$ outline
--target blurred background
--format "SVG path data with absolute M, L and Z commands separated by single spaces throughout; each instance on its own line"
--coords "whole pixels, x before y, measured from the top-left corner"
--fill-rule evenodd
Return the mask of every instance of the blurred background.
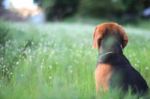
M 115 21 L 122 25 L 128 34 L 129 42 L 127 46 L 124 50 L 124 53 L 133 65 L 142 75 L 146 80 L 149 86 L 150 86 L 150 49 L 150 0 L 0 0 L 0 99 L 113 99 L 120 99 L 120 90 L 116 90 L 110 91 L 110 93 L 99 95 L 100 97 L 96 97 L 94 76 L 93 76 L 97 60 L 97 49 L 92 49 L 93 33 L 97 24 L 108 21 Z M 129 90 L 129 95 L 123 99 L 137 99 L 134 95 L 132 98 Z M 150 99 L 150 98 L 146 98 L 142 97 L 142 99 Z
M 80 18 L 90 18 L 101 19 L 99 18 L 113 20 L 125 23 L 126 22 L 134 22 L 140 19 L 149 19 L 150 17 L 150 0 L 0 0 L 0 18 L 5 20 L 22 21 L 42 22 L 51 21 L 62 21 L 68 19 L 73 19 L 77 17 Z

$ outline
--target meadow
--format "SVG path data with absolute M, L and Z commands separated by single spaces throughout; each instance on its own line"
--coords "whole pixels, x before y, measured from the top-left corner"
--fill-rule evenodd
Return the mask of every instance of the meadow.
M 97 23 L 93 24 L 84 23 L 76 22 L 53 22 L 39 25 L 30 23 L 23 23 L 5 22 L 7 23 L 1 21 L 0 26 L 0 52 L 1 56 L 0 57 L 0 99 L 95 99 L 95 91 L 94 72 L 96 65 L 98 54 L 97 49 L 92 49 L 92 35 L 94 30 Z M 149 87 L 150 85 L 150 36 L 150 22 L 144 22 L 136 26 L 129 24 L 124 25 L 126 31 L 129 37 L 129 42 L 127 46 L 124 50 L 124 53 L 128 58 L 134 67 L 141 73 L 148 83 Z M 98 99 L 119 99 L 119 95 L 117 90 L 97 96 Z M 129 94 L 125 99 L 133 99 L 137 97 Z

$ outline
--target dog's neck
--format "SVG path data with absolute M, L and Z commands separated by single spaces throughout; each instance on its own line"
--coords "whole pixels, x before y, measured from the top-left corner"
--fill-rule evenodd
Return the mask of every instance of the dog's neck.
M 100 48 L 99 50 L 99 54 L 114 53 L 119 54 L 123 54 L 123 53 L 122 49 L 120 45 L 117 46 L 116 46 L 106 49 Z
M 102 54 L 111 53 L 123 54 L 121 43 L 121 39 L 120 41 L 117 37 L 110 35 L 111 36 L 107 36 L 102 39 L 99 50 L 99 52 L 102 56 Z

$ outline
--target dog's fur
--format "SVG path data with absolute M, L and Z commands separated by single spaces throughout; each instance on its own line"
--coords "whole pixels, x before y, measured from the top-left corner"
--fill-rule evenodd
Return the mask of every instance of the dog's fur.
M 131 88 L 132 92 L 133 93 L 142 95 L 148 91 L 148 86 L 146 82 L 140 74 L 140 73 L 133 68 L 128 60 L 124 55 L 122 49 L 126 46 L 128 42 L 128 38 L 127 35 L 122 27 L 116 23 L 112 22 L 107 22 L 109 23 L 104 23 L 96 27 L 93 37 L 93 47 L 98 49 L 99 53 L 99 57 L 97 65 L 95 72 L 96 88 L 97 93 L 99 90 L 100 89 L 104 89 L 102 90 L 107 91 L 111 89 L 112 88 L 118 88 L 126 92 Z

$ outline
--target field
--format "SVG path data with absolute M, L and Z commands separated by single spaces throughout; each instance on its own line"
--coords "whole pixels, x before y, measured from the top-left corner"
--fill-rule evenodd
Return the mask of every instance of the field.
M 1 53 L 0 62 L 0 99 L 95 99 L 95 91 L 94 72 L 97 59 L 98 55 L 97 50 L 92 48 L 92 35 L 96 24 L 87 24 L 76 22 L 61 22 L 47 23 L 43 25 L 30 24 L 24 23 L 6 23 L 3 25 L 1 21 L 0 29 L 7 33 L 7 35 L 1 34 L 0 40 L 1 44 L 0 55 Z M 150 37 L 150 22 L 144 22 L 137 26 L 128 24 L 124 26 L 127 33 L 129 37 L 129 42 L 127 46 L 124 50 L 124 53 L 128 58 L 133 65 L 144 77 L 150 86 Z M 99 99 L 118 99 L 119 95 L 117 90 L 96 97 Z M 125 99 L 133 99 L 136 97 L 129 94 Z

